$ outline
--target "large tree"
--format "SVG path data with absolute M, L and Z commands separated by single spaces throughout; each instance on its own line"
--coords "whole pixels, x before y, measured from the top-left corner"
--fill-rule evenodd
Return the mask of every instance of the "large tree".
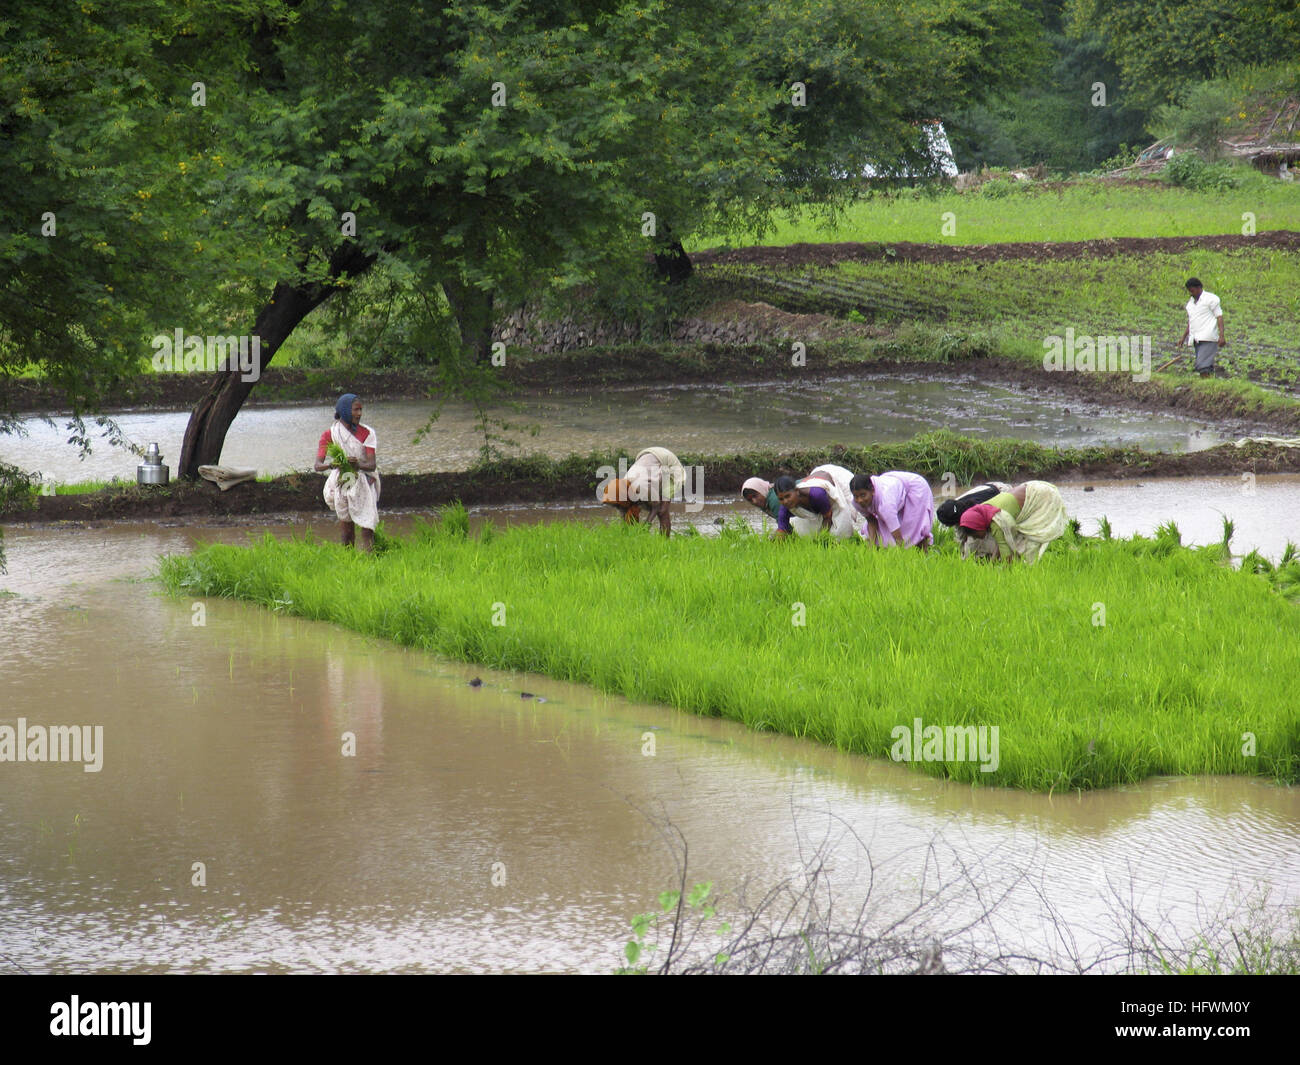
M 960 167 L 1046 165 L 1056 170 L 1089 170 L 1115 155 L 1124 144 L 1143 144 L 1148 112 L 1131 104 L 1129 95 L 1121 92 L 1119 68 L 1106 55 L 1106 43 L 1092 26 L 1079 28 L 1080 37 L 1067 34 L 1066 0 L 1042 0 L 1043 42 L 1051 61 L 1018 91 L 953 115 L 947 130 Z
M 842 201 L 852 187 L 840 178 L 869 162 L 888 173 L 922 163 L 918 122 L 985 95 L 1025 72 L 1036 24 L 1013 0 L 911 0 L 900 5 L 835 0 L 607 3 L 395 4 L 385 0 L 220 0 L 171 11 L 151 0 L 125 0 L 113 9 L 120 50 L 101 45 L 93 14 L 59 16 L 80 25 L 60 30 L 73 47 L 116 62 L 141 99 L 140 156 L 104 177 L 104 211 L 145 173 L 171 197 L 130 230 L 142 252 L 122 273 L 132 284 L 125 300 L 140 327 L 179 324 L 192 334 L 253 332 L 261 338 L 261 370 L 304 316 L 380 261 L 440 287 L 459 324 L 466 360 L 486 356 L 495 305 L 528 292 L 635 275 L 638 261 L 700 227 L 752 226 L 793 200 Z M 218 460 L 228 427 L 253 384 L 244 373 L 218 374 L 187 429 L 181 473 Z M 61 129 L 94 123 L 72 103 Z M 29 325 L 15 313 L 3 321 L 20 339 Z M 131 329 L 119 323 L 110 335 L 129 350 Z M 73 180 L 78 201 L 94 197 Z M 242 306 L 243 329 L 230 325 Z
M 0 432 L 16 428 L 11 381 L 19 374 L 35 375 L 60 390 L 74 418 L 74 441 L 90 444 L 80 415 L 111 405 L 117 386 L 140 371 L 154 351 L 147 338 L 175 330 L 227 333 L 261 284 L 293 268 L 283 241 L 266 232 L 212 224 L 205 187 L 226 162 L 205 128 L 202 95 L 171 60 L 196 34 L 190 10 L 159 0 L 118 0 L 110 5 L 83 5 L 78 13 L 36 0 L 16 0 L 0 20 L 0 149 L 9 176 L 0 189 Z M 231 54 L 220 38 L 207 39 L 211 66 L 220 67 Z
M 137 343 L 155 313 L 163 315 L 185 302 L 181 286 L 159 284 L 158 278 L 180 274 L 188 263 L 180 236 L 195 205 L 184 202 L 184 182 L 160 145 L 167 139 L 176 140 L 159 103 L 163 93 L 141 60 L 152 55 L 166 15 L 159 4 L 137 3 L 124 25 L 110 25 L 92 13 L 73 18 L 49 4 L 27 2 L 8 7 L 0 24 L 0 153 L 8 174 L 0 186 L 0 426 L 12 426 L 12 401 L 6 386 L 13 375 L 35 371 L 60 387 L 75 414 L 101 401 L 121 378 L 139 368 Z M 168 246 L 156 240 L 158 231 L 170 229 L 178 238 Z
M 212 113 L 242 165 L 229 173 L 224 202 L 246 219 L 251 211 L 295 234 L 303 261 L 318 271 L 279 289 L 277 318 L 289 327 L 357 271 L 386 256 L 396 256 L 440 285 L 458 322 L 467 359 L 487 356 L 495 304 L 545 284 L 570 285 L 622 274 L 648 249 L 663 252 L 697 227 L 751 226 L 796 196 L 834 202 L 852 189 L 841 177 L 866 165 L 914 169 L 925 160 L 916 123 L 969 100 L 981 99 L 1031 66 L 1038 24 L 1012 0 L 921 0 L 905 6 L 840 2 L 540 3 L 424 8 L 355 0 L 347 5 L 302 3 L 283 19 L 258 23 L 259 59 L 246 77 L 232 71 L 231 107 Z M 215 382 L 187 431 L 182 473 L 216 458 L 230 421 L 249 386 L 231 374 Z M 339 236 L 342 210 L 356 211 L 356 235 Z M 270 360 L 285 330 L 262 340 L 263 359 Z

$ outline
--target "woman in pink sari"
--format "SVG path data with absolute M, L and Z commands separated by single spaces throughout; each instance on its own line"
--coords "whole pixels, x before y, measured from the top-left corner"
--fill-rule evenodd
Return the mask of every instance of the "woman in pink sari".
M 933 540 L 933 526 L 935 519 L 935 508 L 931 489 L 925 478 L 907 471 L 891 471 L 878 475 L 856 474 L 851 482 L 855 510 L 863 517 L 858 533 L 863 539 L 881 546 L 918 546 L 927 551 Z

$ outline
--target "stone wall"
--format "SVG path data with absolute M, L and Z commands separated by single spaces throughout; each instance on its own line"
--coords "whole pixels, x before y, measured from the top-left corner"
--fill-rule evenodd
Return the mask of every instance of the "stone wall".
M 570 315 L 554 320 L 541 320 L 532 309 L 525 307 L 517 310 L 499 321 L 493 332 L 493 338 L 509 345 L 527 348 L 542 353 L 565 352 L 593 346 L 662 341 L 670 343 L 715 343 L 731 345 L 757 344 L 764 336 L 760 323 L 742 320 L 717 321 L 699 317 L 686 318 L 672 324 L 665 333 L 662 329 L 643 330 L 639 323 L 583 319 Z

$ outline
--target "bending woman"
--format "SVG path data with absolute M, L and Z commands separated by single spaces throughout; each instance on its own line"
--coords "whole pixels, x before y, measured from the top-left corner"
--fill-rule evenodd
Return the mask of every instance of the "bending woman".
M 774 487 L 782 506 L 778 515 L 776 536 L 780 538 L 795 531 L 804 536 L 820 530 L 830 531 L 835 537 L 846 538 L 854 533 L 854 519 L 850 486 L 853 476 L 847 469 L 831 464 L 816 467 L 806 478 L 796 481 L 789 476 L 778 478 Z M 796 529 L 791 522 L 801 520 L 804 528 Z
M 956 527 L 963 513 L 972 506 L 987 502 L 1000 492 L 1012 492 L 1012 486 L 1001 482 L 988 482 L 971 488 L 961 495 L 951 499 L 946 499 L 937 506 L 936 515 L 938 521 L 947 527 Z
M 622 512 L 624 522 L 634 524 L 640 521 L 643 503 L 645 506 L 645 521 L 658 520 L 661 533 L 666 536 L 671 535 L 671 520 L 669 505 L 686 483 L 684 468 L 675 454 L 664 447 L 650 447 L 638 453 L 625 478 L 613 479 L 604 485 L 601 495 L 602 503 L 614 506 Z
M 905 471 L 891 471 L 878 475 L 856 474 L 851 482 L 855 510 L 865 519 L 860 525 L 859 534 L 863 539 L 881 546 L 908 545 L 927 549 L 933 541 L 933 527 L 935 516 L 933 497 L 928 481 L 920 475 Z
M 742 498 L 774 519 L 779 519 L 781 505 L 776 491 L 772 483 L 757 477 L 751 477 L 744 482 L 741 492 Z
M 323 433 L 320 439 L 314 469 L 318 472 L 331 471 L 324 487 L 324 500 L 335 512 L 340 524 L 341 542 L 346 546 L 354 545 L 356 526 L 362 529 L 359 549 L 368 552 L 373 549 L 374 530 L 378 522 L 377 506 L 380 490 L 380 480 L 376 470 L 377 436 L 372 428 L 360 422 L 362 403 L 355 394 L 344 394 L 336 403 L 334 424 Z M 327 449 L 331 441 L 339 446 L 359 472 L 342 471 L 331 461 L 326 461 Z
M 963 559 L 973 554 L 1010 561 L 1015 556 L 1031 564 L 1041 557 L 1051 542 L 1063 535 L 1066 525 L 1065 505 L 1055 485 L 1040 481 L 1029 481 L 1015 487 L 1010 493 L 999 493 L 985 503 L 975 505 L 966 510 L 959 522 L 958 537 L 961 542 Z

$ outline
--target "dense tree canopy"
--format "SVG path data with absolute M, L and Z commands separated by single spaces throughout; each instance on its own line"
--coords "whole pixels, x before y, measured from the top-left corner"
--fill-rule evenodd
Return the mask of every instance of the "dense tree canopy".
M 1118 66 L 1124 89 L 1134 103 L 1147 109 L 1176 100 L 1180 91 L 1191 83 L 1231 75 L 1248 66 L 1293 60 L 1300 55 L 1300 5 L 1293 0 L 1201 0 L 1195 4 L 1179 0 L 1070 0 L 1068 7 L 1072 32 L 1077 36 L 1095 34 L 1105 41 L 1106 55 Z
M 150 332 L 256 334 L 264 366 L 302 318 L 376 264 L 445 294 L 471 359 L 485 355 L 495 305 L 545 287 L 638 276 L 634 263 L 699 227 L 751 226 L 794 198 L 844 199 L 853 189 L 839 178 L 870 163 L 884 172 L 922 165 L 918 125 L 1025 79 L 1042 56 L 1036 16 L 1012 0 L 911 0 L 898 4 L 811 0 L 777 5 L 749 0 L 394 4 L 387 0 L 232 0 L 174 6 L 143 0 L 47 12 L 40 0 L 21 0 L 2 27 L 6 58 L 0 73 L 11 106 L 0 123 L 0 145 L 28 180 L 0 193 L 10 233 L 0 247 L 0 348 L 6 369 L 32 362 L 90 398 L 147 355 Z M 226 430 L 253 382 L 223 373 L 192 419 L 183 466 L 217 460 Z M 60 218 L 60 244 L 37 235 L 46 209 Z

